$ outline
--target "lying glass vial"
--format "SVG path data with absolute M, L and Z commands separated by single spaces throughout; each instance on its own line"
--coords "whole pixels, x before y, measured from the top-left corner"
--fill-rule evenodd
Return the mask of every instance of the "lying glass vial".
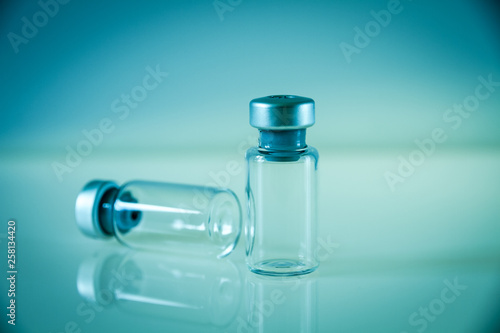
M 122 243 L 133 248 L 205 256 L 224 257 L 231 253 L 238 241 L 241 229 L 241 208 L 237 197 L 230 189 L 144 181 L 132 181 L 120 186 L 110 181 L 95 180 L 88 183 L 78 195 L 75 208 L 76 221 L 81 231 L 89 237 L 104 239 L 115 237 Z

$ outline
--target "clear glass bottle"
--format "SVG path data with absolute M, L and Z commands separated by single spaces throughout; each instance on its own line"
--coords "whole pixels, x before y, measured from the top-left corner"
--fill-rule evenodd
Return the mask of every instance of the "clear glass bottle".
M 246 188 L 248 215 L 245 227 L 246 241 L 246 259 L 249 269 L 254 273 L 279 276 L 307 274 L 315 270 L 319 264 L 316 257 L 317 237 L 316 206 L 316 175 L 318 156 L 316 149 L 306 145 L 305 138 L 306 129 L 315 123 L 314 102 L 311 98 L 286 95 L 277 95 L 255 99 L 250 102 L 250 124 L 260 130 L 259 146 L 251 148 L 246 153 L 248 176 Z
M 229 254 L 237 244 L 241 228 L 241 208 L 236 195 L 229 189 L 143 181 L 131 181 L 120 187 L 113 182 L 96 180 L 88 183 L 77 197 L 75 211 L 77 223 L 84 234 L 96 238 L 109 238 L 114 235 L 121 242 L 133 248 L 183 253 L 188 254 L 214 256 L 221 258 Z

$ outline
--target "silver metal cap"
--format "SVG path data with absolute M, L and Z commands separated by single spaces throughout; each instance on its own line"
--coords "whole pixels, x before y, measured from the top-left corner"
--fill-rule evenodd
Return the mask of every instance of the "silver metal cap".
M 98 212 L 99 208 L 99 204 L 103 196 L 109 189 L 118 188 L 116 183 L 109 181 L 94 180 L 86 184 L 77 197 L 75 208 L 75 215 L 77 224 L 81 231 L 88 236 L 94 238 L 109 238 L 110 236 L 103 231 L 99 221 L 99 217 Z
M 306 128 L 312 126 L 315 122 L 315 105 L 314 100 L 310 98 L 291 95 L 273 95 L 254 99 L 250 103 L 250 125 L 259 129 L 266 130 L 289 130 Z

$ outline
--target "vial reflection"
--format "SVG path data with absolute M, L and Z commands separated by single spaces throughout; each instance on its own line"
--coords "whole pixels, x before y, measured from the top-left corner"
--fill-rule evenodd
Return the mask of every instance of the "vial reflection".
M 101 308 L 114 306 L 124 312 L 140 316 L 152 316 L 162 319 L 183 321 L 220 327 L 225 326 L 232 322 L 238 310 L 241 297 L 241 281 L 238 269 L 228 260 L 198 260 L 194 258 L 182 257 L 168 257 L 160 254 L 119 250 L 104 254 L 97 254 L 88 258 L 80 264 L 77 279 L 77 287 L 80 295 L 88 301 Z
M 317 332 L 317 283 L 315 275 L 291 277 L 269 277 L 261 276 L 249 273 L 246 282 L 246 294 L 245 316 L 236 318 L 238 322 L 237 333 L 260 332 Z

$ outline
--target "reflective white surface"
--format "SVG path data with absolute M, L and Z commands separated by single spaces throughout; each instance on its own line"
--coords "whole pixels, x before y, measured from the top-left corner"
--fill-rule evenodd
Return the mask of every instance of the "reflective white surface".
M 173 181 L 203 185 L 216 182 L 211 175 L 219 173 L 230 159 L 244 165 L 243 157 L 218 152 L 126 153 L 106 156 L 96 152 L 60 184 L 50 168 L 51 154 L 30 157 L 9 156 L 0 165 L 2 213 L 6 234 L 8 218 L 17 221 L 18 270 L 16 329 L 7 328 L 5 317 L 1 324 L 2 331 L 23 332 L 280 332 L 497 332 L 500 326 L 500 153 L 496 150 L 442 150 L 430 158 L 393 193 L 384 181 L 383 173 L 393 166 L 398 153 L 391 151 L 322 151 L 319 169 L 319 227 L 318 252 L 321 262 L 319 269 L 310 275 L 292 278 L 265 278 L 250 273 L 244 263 L 244 244 L 241 240 L 235 251 L 225 259 L 215 262 L 143 252 L 133 252 L 114 241 L 100 241 L 86 238 L 78 229 L 74 220 L 74 200 L 83 183 L 94 178 L 113 179 L 120 182 L 130 179 Z M 243 198 L 244 169 L 230 178 L 228 186 Z M 4 279 L 0 285 L 3 303 L 7 286 Z M 5 249 L 5 238 L 1 238 L 1 247 Z M 6 272 L 6 260 L 1 263 Z

